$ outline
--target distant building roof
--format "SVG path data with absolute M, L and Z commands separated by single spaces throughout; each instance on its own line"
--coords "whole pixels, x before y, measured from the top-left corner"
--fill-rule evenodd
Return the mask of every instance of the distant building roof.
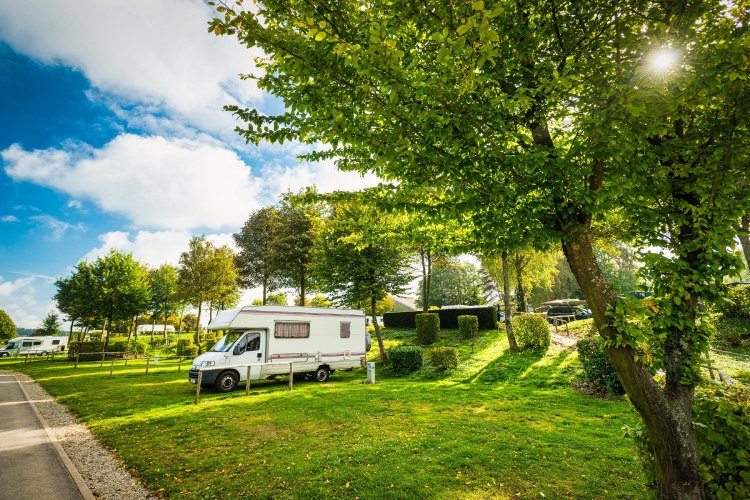
M 415 299 L 409 297 L 392 295 L 391 297 L 393 300 L 396 306 L 400 306 L 410 311 L 416 311 L 417 309 Z

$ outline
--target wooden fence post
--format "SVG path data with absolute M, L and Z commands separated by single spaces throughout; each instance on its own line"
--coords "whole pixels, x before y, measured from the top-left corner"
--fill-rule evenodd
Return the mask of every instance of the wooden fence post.
M 78 368 L 77 367 L 79 361 L 80 353 L 77 353 L 76 355 L 76 359 L 75 363 L 74 368 Z
M 178 373 L 180 373 L 181 369 L 182 357 L 179 357 L 178 362 Z
M 148 356 L 146 366 L 146 370 L 145 374 L 148 375 L 149 371 L 149 367 L 151 358 L 149 357 Z
M 196 386 L 195 405 L 199 405 L 200 392 L 202 381 L 202 370 L 199 370 L 198 373 L 197 383 Z
M 114 363 L 115 362 L 114 357 L 111 361 L 110 371 L 109 376 L 109 378 L 112 378 Z
M 246 387 L 246 396 L 249 396 L 250 386 L 250 379 L 251 367 L 247 365 Z
M 294 363 L 290 362 L 289 373 L 289 389 L 290 391 L 293 390 L 293 364 Z

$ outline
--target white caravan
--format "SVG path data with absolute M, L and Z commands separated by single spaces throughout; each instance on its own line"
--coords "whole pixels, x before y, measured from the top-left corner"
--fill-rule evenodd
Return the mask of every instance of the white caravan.
M 219 312 L 210 324 L 208 330 L 225 332 L 222 338 L 208 351 L 197 357 L 193 362 L 188 378 L 191 383 L 197 383 L 199 368 L 202 372 L 202 386 L 214 386 L 220 393 L 235 390 L 239 383 L 246 380 L 248 364 L 265 364 L 251 367 L 250 380 L 266 379 L 281 374 L 288 374 L 292 362 L 294 373 L 299 376 L 306 374 L 321 382 L 328 380 L 329 374 L 338 369 L 349 369 L 364 366 L 365 355 L 370 346 L 370 340 L 365 327 L 365 314 L 360 310 L 281 306 L 249 306 Z
M 65 351 L 68 341 L 68 337 L 64 336 L 35 336 L 31 337 L 17 337 L 10 340 L 5 346 L 0 349 L 0 357 L 7 357 L 11 355 L 31 353 L 32 354 L 45 355 L 52 352 Z

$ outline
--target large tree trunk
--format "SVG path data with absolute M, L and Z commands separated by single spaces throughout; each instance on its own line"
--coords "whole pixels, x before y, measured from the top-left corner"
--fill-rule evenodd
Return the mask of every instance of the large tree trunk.
M 71 324 L 69 331 L 68 345 L 69 344 L 73 342 L 73 330 L 75 319 L 75 318 L 71 316 L 70 318 Z
M 512 312 L 510 300 L 510 286 L 507 251 L 503 250 L 502 255 L 503 277 L 504 308 L 506 333 L 509 343 L 509 347 L 511 351 L 516 351 L 518 348 L 512 327 Z
M 304 272 L 301 277 L 300 286 L 300 306 L 305 306 L 305 285 L 306 285 Z
M 704 498 L 696 441 L 691 424 L 691 416 L 694 388 L 676 383 L 668 383 L 665 388 L 655 382 L 647 367 L 638 359 L 636 351 L 628 346 L 608 347 L 608 354 L 632 403 L 643 419 L 646 426 L 649 439 L 654 447 L 658 497 L 668 499 L 697 499 Z M 593 250 L 588 234 L 579 231 L 568 241 L 563 241 L 563 249 L 569 265 L 586 297 L 597 327 L 604 338 L 615 341 L 618 333 L 612 326 L 608 326 L 607 310 L 616 303 L 616 295 L 603 276 L 594 256 Z M 679 339 L 679 332 L 675 332 L 672 339 Z
M 378 343 L 380 355 L 381 362 L 388 362 L 388 357 L 384 345 L 379 325 L 377 321 L 376 312 L 376 303 L 377 301 L 375 295 L 371 295 L 371 313 L 375 332 Z
M 739 224 L 734 226 L 734 228 L 737 232 L 737 236 L 739 240 L 744 256 L 747 270 L 750 270 L 750 215 L 743 215 Z

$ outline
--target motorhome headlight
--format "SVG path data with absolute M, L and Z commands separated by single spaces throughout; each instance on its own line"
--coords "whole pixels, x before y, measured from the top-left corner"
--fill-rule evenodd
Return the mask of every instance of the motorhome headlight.
M 213 366 L 215 365 L 215 361 L 202 361 L 201 364 L 201 366 Z

